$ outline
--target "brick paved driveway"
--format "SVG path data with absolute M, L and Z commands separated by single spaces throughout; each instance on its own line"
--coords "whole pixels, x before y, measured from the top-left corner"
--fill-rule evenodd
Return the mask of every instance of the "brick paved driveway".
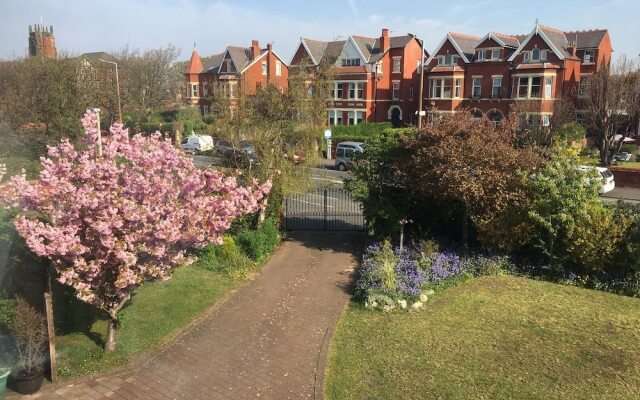
M 281 246 L 253 281 L 243 287 L 226 302 L 160 352 L 134 370 L 100 378 L 48 386 L 36 395 L 21 397 L 12 392 L 8 399 L 143 399 L 315 399 L 321 398 L 326 350 L 336 322 L 348 299 L 347 286 L 361 246 L 361 237 L 357 234 L 330 232 L 323 233 L 305 232 L 296 234 Z

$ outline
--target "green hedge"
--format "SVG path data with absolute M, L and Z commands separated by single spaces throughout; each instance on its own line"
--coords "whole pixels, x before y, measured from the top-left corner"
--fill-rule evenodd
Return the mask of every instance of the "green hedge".
M 229 236 L 224 236 L 222 245 L 209 245 L 199 251 L 198 258 L 198 265 L 208 270 L 218 272 L 223 272 L 232 277 L 242 277 L 249 273 L 254 268 L 256 264 L 243 253 L 241 249 L 237 244 L 233 237 Z
M 336 125 L 331 127 L 333 137 L 349 136 L 350 137 L 363 137 L 375 135 L 380 133 L 392 127 L 391 123 L 384 122 L 382 123 L 363 123 L 355 125 Z
M 247 256 L 256 261 L 262 261 L 276 248 L 280 241 L 280 236 L 277 225 L 272 219 L 266 219 L 257 230 L 244 229 L 237 234 L 237 243 Z

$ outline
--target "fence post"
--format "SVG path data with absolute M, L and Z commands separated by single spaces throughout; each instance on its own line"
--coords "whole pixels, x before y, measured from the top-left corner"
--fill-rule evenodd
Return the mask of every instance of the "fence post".
M 324 231 L 327 231 L 328 229 L 328 220 L 327 222 L 328 216 L 328 205 L 327 203 L 328 199 L 328 195 L 326 187 L 324 190 L 323 202 L 324 208 L 324 219 L 323 217 L 324 222 L 323 227 L 324 227 Z

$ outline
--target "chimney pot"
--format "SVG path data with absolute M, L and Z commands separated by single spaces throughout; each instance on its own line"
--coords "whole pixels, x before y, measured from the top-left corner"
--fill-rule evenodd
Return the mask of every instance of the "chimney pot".
M 384 52 L 390 47 L 389 30 L 385 28 L 386 29 L 382 29 L 382 35 L 380 39 L 380 47 L 382 52 Z
M 252 40 L 251 51 L 253 59 L 256 59 L 260 54 L 260 50 L 259 41 L 257 40 Z

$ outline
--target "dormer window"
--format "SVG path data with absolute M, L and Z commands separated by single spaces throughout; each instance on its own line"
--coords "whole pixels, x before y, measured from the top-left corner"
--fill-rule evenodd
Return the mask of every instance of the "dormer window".
M 496 60 L 500 59 L 500 50 L 498 49 L 493 49 L 491 52 L 491 58 L 492 60 Z
M 478 53 L 478 59 L 479 61 L 483 61 L 486 60 L 486 51 L 484 50 L 480 50 Z
M 358 58 L 354 58 L 356 59 L 342 59 L 342 65 L 343 67 L 348 66 L 360 66 L 360 59 Z
M 540 60 L 540 51 L 538 48 L 534 48 L 531 53 L 531 60 L 534 61 Z
M 583 63 L 594 63 L 595 57 L 595 50 L 585 50 L 583 59 Z
M 452 66 L 457 64 L 457 62 L 458 56 L 450 54 L 447 54 L 442 56 L 436 57 L 438 65 L 447 65 Z

